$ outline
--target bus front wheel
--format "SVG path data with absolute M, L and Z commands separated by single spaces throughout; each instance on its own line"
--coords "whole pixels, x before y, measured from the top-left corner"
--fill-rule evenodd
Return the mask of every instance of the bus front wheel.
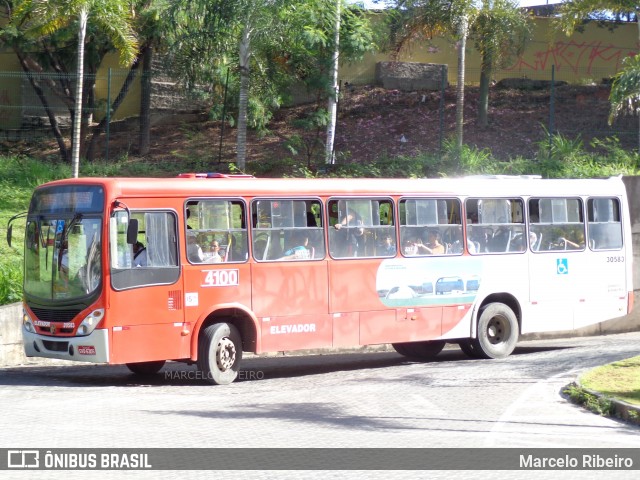
M 473 340 L 471 339 L 465 339 L 458 342 L 459 346 L 463 353 L 472 358 L 478 358 L 478 355 L 475 349 Z
M 164 360 L 159 361 L 142 362 L 132 363 L 127 363 L 126 366 L 132 373 L 140 375 L 153 375 L 157 373 L 162 369 L 165 364 Z
M 200 333 L 198 348 L 198 368 L 208 382 L 212 384 L 223 385 L 232 383 L 238 376 L 240 363 L 242 358 L 242 344 L 240 334 L 235 326 L 227 323 L 217 323 L 207 327 Z
M 499 359 L 509 356 L 514 350 L 518 340 L 519 332 L 517 319 L 515 314 L 507 305 L 497 302 L 489 304 L 482 309 L 478 322 L 477 338 L 472 341 L 474 354 L 481 358 Z

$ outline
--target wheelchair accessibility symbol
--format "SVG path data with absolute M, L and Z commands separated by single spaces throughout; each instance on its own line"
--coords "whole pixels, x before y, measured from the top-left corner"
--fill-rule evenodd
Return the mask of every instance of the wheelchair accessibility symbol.
M 561 258 L 556 261 L 557 274 L 561 275 L 568 274 L 568 260 L 565 258 Z

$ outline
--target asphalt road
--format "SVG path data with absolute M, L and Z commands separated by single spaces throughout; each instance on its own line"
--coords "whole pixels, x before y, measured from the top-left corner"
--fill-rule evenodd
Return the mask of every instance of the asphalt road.
M 171 362 L 155 377 L 139 378 L 129 373 L 126 367 L 77 364 L 0 368 L 0 407 L 3 413 L 0 448 L 82 448 L 128 447 L 134 448 L 327 447 L 369 447 L 556 448 L 573 447 L 640 448 L 640 428 L 588 412 L 564 399 L 560 391 L 580 373 L 593 367 L 640 354 L 640 332 L 607 336 L 522 342 L 511 357 L 501 360 L 471 360 L 455 347 L 445 349 L 434 362 L 414 363 L 393 352 L 339 354 L 245 359 L 239 381 L 227 386 L 210 386 L 200 379 L 195 367 Z M 512 477 L 501 471 L 500 478 L 526 478 L 535 472 L 519 472 Z M 157 473 L 149 478 L 187 478 Z M 336 471 L 317 478 L 343 478 Z M 389 478 L 369 471 L 363 478 Z M 226 477 L 243 478 L 236 471 Z M 554 472 L 553 478 L 562 478 L 563 472 Z M 406 473 L 398 478 L 417 478 Z M 266 472 L 263 478 L 277 478 Z

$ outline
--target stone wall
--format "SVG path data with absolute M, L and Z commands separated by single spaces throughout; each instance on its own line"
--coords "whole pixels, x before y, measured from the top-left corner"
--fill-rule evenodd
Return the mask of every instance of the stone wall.
M 430 90 L 440 90 L 442 87 L 442 79 L 445 78 L 445 88 L 447 84 L 446 80 L 448 73 L 448 66 L 444 65 L 427 63 L 407 62 L 385 62 L 376 63 L 376 83 L 382 86 L 386 89 L 395 89 L 403 91 Z

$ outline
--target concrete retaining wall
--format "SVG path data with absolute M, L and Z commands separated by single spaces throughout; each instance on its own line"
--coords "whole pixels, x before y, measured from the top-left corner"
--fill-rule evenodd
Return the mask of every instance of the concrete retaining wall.
M 447 78 L 448 72 L 448 66 L 437 64 L 410 62 L 378 62 L 376 65 L 376 83 L 383 86 L 386 89 L 395 89 L 403 91 L 430 90 L 440 90 L 442 86 L 442 77 Z

